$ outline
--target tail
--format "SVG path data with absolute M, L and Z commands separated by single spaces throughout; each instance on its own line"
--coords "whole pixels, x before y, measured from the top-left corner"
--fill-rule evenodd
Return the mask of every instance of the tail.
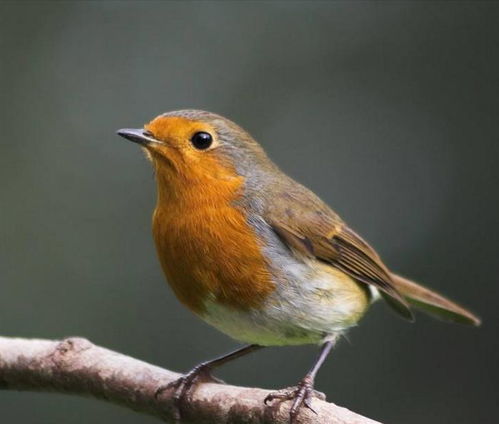
M 394 285 L 397 291 L 412 305 L 435 317 L 448 321 L 477 326 L 481 325 L 481 320 L 474 314 L 439 294 L 422 286 L 395 274 L 391 274 Z

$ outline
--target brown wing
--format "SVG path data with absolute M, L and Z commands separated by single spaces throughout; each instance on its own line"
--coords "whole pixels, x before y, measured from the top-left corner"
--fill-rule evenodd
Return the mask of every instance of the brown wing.
M 389 272 L 373 248 L 352 230 L 328 207 L 314 195 L 303 187 L 298 193 L 283 196 L 285 201 L 272 205 L 268 213 L 267 220 L 274 230 L 286 244 L 309 256 L 315 257 L 343 271 L 358 281 L 378 288 L 384 299 L 398 312 L 407 319 L 413 320 L 408 304 L 395 287 Z

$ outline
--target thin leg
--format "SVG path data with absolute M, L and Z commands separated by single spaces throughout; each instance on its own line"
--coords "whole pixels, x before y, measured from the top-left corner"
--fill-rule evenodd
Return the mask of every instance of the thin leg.
M 261 349 L 264 346 L 252 345 L 244 346 L 234 351 L 211 360 L 203 362 L 195 367 L 190 371 L 175 381 L 166 385 L 159 387 L 156 392 L 156 397 L 158 397 L 165 391 L 174 387 L 175 390 L 173 398 L 174 408 L 175 406 L 174 418 L 177 423 L 181 417 L 181 407 L 183 402 L 191 395 L 193 390 L 198 383 L 205 382 L 222 382 L 211 375 L 211 370 L 220 367 L 226 363 L 236 359 L 257 350 Z
M 267 404 L 275 399 L 286 400 L 294 400 L 290 409 L 290 424 L 294 424 L 301 408 L 305 407 L 316 413 L 316 412 L 311 405 L 311 398 L 315 395 L 314 386 L 315 378 L 320 368 L 329 354 L 334 345 L 334 341 L 328 341 L 322 345 L 320 353 L 311 369 L 299 383 L 296 387 L 291 390 L 289 390 L 271 393 L 265 398 L 264 403 Z
M 323 364 L 325 360 L 329 354 L 334 345 L 334 341 L 328 341 L 322 345 L 321 350 L 317 359 L 313 366 L 307 375 L 311 377 L 312 381 L 314 381 L 318 371 Z
M 210 369 L 216 368 L 226 363 L 260 349 L 264 347 L 259 345 L 253 344 L 250 345 L 247 345 L 228 353 L 216 358 L 212 360 L 207 361 L 201 364 L 202 366 L 212 368 Z

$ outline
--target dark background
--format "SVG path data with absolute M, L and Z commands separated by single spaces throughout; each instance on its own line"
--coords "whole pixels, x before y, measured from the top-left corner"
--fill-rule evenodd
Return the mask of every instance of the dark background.
M 183 108 L 202 108 L 225 115 L 248 129 L 287 172 L 317 192 L 376 247 L 391 267 L 447 294 L 478 312 L 485 322 L 480 329 L 444 324 L 419 315 L 416 324 L 405 323 L 379 303 L 336 349 L 318 377 L 318 386 L 331 401 L 386 423 L 493 423 L 498 416 L 498 262 L 499 4 L 474 2 L 230 3 L 226 2 L 178 3 L 115 2 L 83 3 L 0 3 L 0 334 L 11 336 L 57 338 L 76 334 L 118 351 L 179 371 L 232 348 L 238 344 L 205 324 L 179 305 L 166 285 L 157 260 L 150 231 L 150 218 L 156 197 L 152 170 L 137 147 L 114 135 L 117 128 L 140 126 L 161 112 Z M 0 392 L 1 421 L 7 423 L 153 423 L 153 419 L 98 401 L 60 395 Z M 232 384 L 277 388 L 294 384 L 312 364 L 316 347 L 272 348 L 227 366 L 218 374 Z

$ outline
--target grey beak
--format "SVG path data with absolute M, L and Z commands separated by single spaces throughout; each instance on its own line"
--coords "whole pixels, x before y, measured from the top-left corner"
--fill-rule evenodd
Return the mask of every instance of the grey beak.
M 152 142 L 158 142 L 152 136 L 152 135 L 149 131 L 142 129 L 134 129 L 127 128 L 123 129 L 117 130 L 117 134 L 131 141 L 139 144 L 144 146 Z

